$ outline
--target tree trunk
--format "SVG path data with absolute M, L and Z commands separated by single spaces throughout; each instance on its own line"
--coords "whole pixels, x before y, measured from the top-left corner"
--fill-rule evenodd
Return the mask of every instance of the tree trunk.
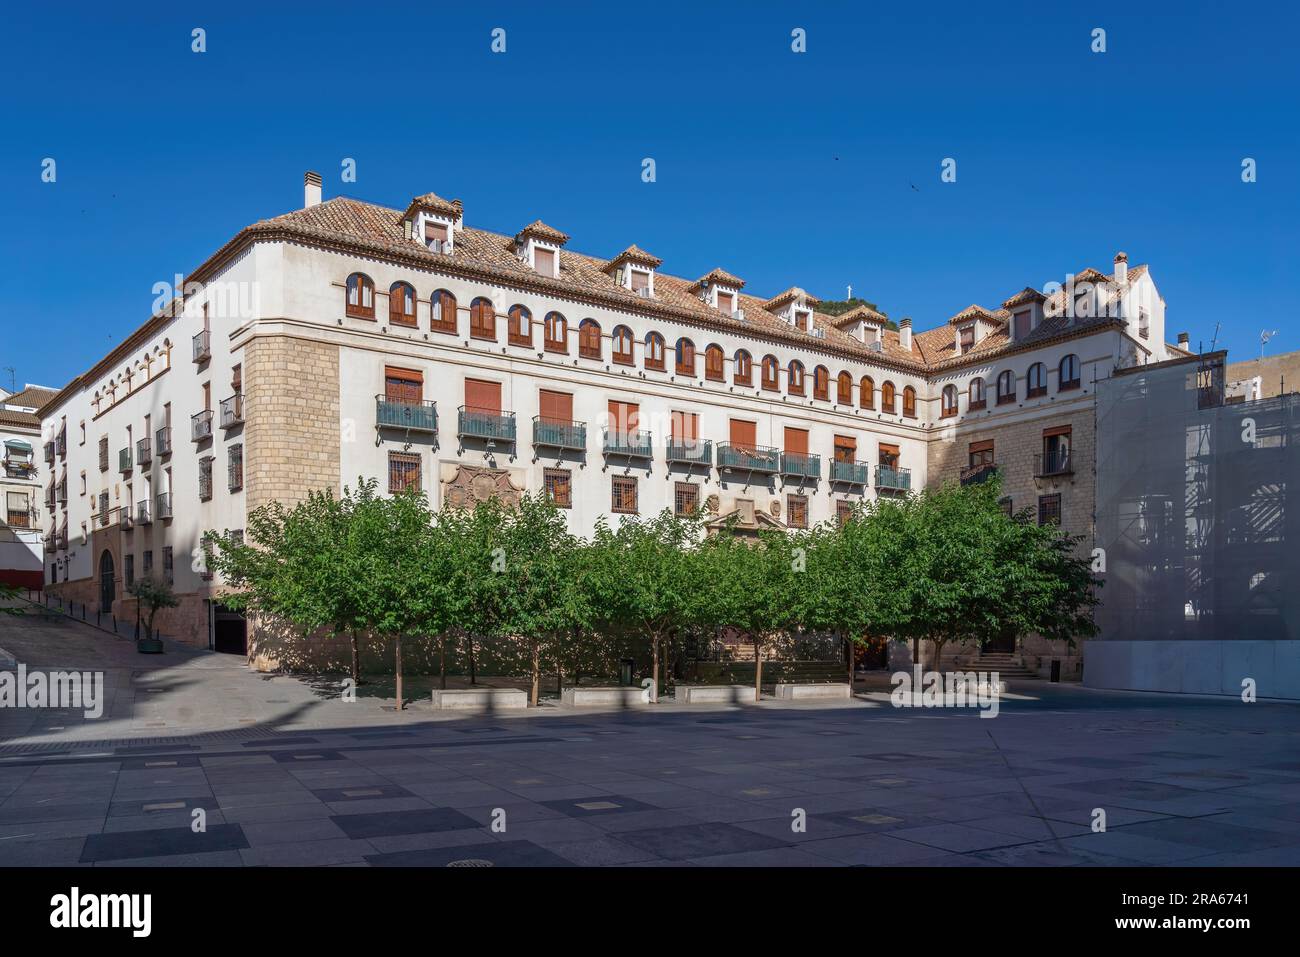
M 659 675 L 659 639 L 657 635 L 652 638 L 652 685 L 650 699 L 652 703 L 657 703 Z
M 396 690 L 396 710 L 400 711 L 404 710 L 403 685 L 402 662 L 402 650 L 401 637 L 399 634 L 395 641 Z
M 441 635 L 440 642 L 440 689 L 446 690 L 446 645 L 447 637 L 445 632 Z
M 848 672 L 848 683 L 852 691 L 853 690 L 855 674 L 854 666 L 855 650 L 854 643 L 850 637 L 846 636 L 843 639 L 846 652 Z
M 920 665 L 920 639 L 913 637 L 913 643 L 912 660 L 913 666 Z
M 476 685 L 476 664 L 474 650 L 474 640 L 472 635 L 467 636 L 469 664 L 470 668 L 470 679 L 471 685 Z
M 359 644 L 356 630 L 352 629 L 350 636 L 351 656 L 351 671 L 354 687 L 360 684 L 359 667 Z
M 762 662 L 762 649 L 757 637 L 754 641 L 756 672 L 755 685 L 755 702 L 761 702 L 761 684 Z
M 530 702 L 532 707 L 538 707 L 540 676 L 540 643 L 534 640 L 532 644 L 531 667 L 531 679 Z
M 933 639 L 933 670 L 937 671 L 941 671 L 941 652 L 948 639 L 944 638 Z

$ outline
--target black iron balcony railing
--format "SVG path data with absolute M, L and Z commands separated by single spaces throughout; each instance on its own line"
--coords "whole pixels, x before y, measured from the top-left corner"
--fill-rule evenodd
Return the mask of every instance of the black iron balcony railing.
M 780 450 L 775 448 L 759 446 L 740 445 L 728 442 L 719 444 L 717 448 L 717 465 L 720 470 L 732 470 L 774 474 L 778 472 L 780 467 Z
M 631 458 L 649 458 L 653 457 L 652 438 L 650 431 L 636 431 L 620 432 L 608 431 L 604 434 L 603 445 L 603 450 L 606 455 L 620 456 Z
M 109 468 L 109 452 L 106 437 L 100 442 L 98 455 L 99 463 L 99 469 L 106 472 Z
M 211 358 L 210 344 L 210 333 L 207 329 L 200 332 L 193 337 L 193 360 L 196 364 L 205 361 Z
M 59 458 L 65 458 L 67 453 L 66 430 L 62 430 L 58 435 L 55 441 L 56 449 L 56 453 Z
M 564 450 L 586 450 L 586 423 L 536 416 L 533 420 L 533 445 Z
M 909 491 L 911 486 L 911 477 L 909 469 L 897 467 L 877 466 L 876 473 L 876 488 L 897 491 Z
M 832 460 L 830 470 L 831 481 L 837 483 L 867 486 L 869 477 L 869 467 L 867 463 L 852 461 L 846 461 Z
M 129 501 L 124 507 L 120 508 L 119 513 L 119 527 L 124 530 L 129 530 L 133 528 L 134 524 L 134 520 Z
M 471 438 L 485 440 L 492 442 L 499 441 L 513 444 L 516 440 L 516 420 L 513 412 L 501 412 L 494 410 L 463 406 L 458 408 L 458 436 L 462 438 Z
M 212 428 L 213 414 L 212 410 L 208 409 L 195 414 L 191 417 L 192 429 L 192 439 L 195 443 L 212 437 Z
M 387 398 L 383 395 L 376 395 L 376 426 L 382 428 L 395 428 L 413 431 L 432 433 L 437 433 L 437 417 L 436 404 L 433 400 L 405 401 Z
M 674 439 L 667 445 L 665 458 L 667 463 L 708 466 L 712 466 L 712 444 L 711 440 L 691 439 Z
M 244 422 L 243 401 L 243 393 L 238 393 L 221 401 L 220 406 L 221 429 L 229 429 Z
M 126 472 L 131 471 L 133 467 L 132 456 L 132 451 L 129 446 L 119 451 L 119 472 Z
M 68 497 L 66 480 L 59 483 L 56 487 L 56 498 L 59 505 L 66 505 Z
M 172 518 L 172 498 L 171 493 L 161 493 L 156 496 L 156 515 L 159 520 L 166 520 Z
M 55 460 L 55 443 L 52 441 L 43 444 L 44 458 L 47 464 L 53 465 Z
M 30 510 L 22 509 L 7 508 L 6 512 L 7 516 L 7 524 L 12 528 L 28 528 L 32 527 Z
M 797 453 L 782 452 L 781 457 L 781 474 L 785 477 L 816 480 L 820 478 L 821 470 L 821 457 Z
M 164 427 L 157 430 L 155 434 L 155 443 L 157 454 L 160 458 L 170 455 L 172 451 L 171 438 L 171 427 Z
M 964 486 L 978 484 L 988 480 L 998 474 L 999 468 L 995 463 L 987 462 L 970 466 L 961 470 L 959 474 L 960 484 Z
M 35 466 L 30 458 L 20 458 L 7 455 L 3 461 L 4 467 L 8 475 L 12 477 L 27 478 L 31 477 L 35 472 Z
M 143 467 L 149 464 L 152 460 L 152 444 L 150 438 L 144 438 L 137 441 L 136 446 L 136 459 L 139 465 Z
M 1048 477 L 1068 475 L 1073 473 L 1072 461 L 1068 449 L 1058 449 L 1035 456 L 1035 477 Z
M 151 502 L 147 499 L 137 502 L 136 519 L 137 523 L 141 525 L 146 525 L 151 524 L 152 520 L 150 506 Z

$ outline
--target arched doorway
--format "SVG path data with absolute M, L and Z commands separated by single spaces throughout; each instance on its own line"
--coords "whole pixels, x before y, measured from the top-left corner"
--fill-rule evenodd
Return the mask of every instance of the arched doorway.
M 102 553 L 99 565 L 100 575 L 100 610 L 104 613 L 111 613 L 113 601 L 115 597 L 115 586 L 114 563 L 112 555 L 108 549 Z

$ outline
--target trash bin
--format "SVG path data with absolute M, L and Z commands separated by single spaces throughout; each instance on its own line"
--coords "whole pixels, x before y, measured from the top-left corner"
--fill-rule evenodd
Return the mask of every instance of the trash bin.
M 619 684 L 622 686 L 631 686 L 633 683 L 633 678 L 635 663 L 634 659 L 624 658 L 619 660 Z
M 1050 681 L 1055 683 L 1060 682 L 1061 672 L 1061 663 L 1060 659 L 1054 659 L 1051 661 L 1050 672 Z

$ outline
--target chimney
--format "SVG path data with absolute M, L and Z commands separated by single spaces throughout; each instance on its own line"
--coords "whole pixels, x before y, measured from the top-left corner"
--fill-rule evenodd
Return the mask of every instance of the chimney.
M 1127 254 L 1122 251 L 1116 253 L 1114 260 L 1114 280 L 1118 286 L 1127 283 Z
M 312 171 L 307 171 L 304 177 L 304 208 L 310 208 L 320 204 L 322 200 L 322 180 L 319 173 Z
M 912 351 L 912 321 L 909 317 L 905 317 L 899 320 L 899 341 L 902 348 L 908 352 Z
M 1177 345 L 1182 349 L 1190 351 L 1189 332 L 1179 332 L 1177 338 Z

